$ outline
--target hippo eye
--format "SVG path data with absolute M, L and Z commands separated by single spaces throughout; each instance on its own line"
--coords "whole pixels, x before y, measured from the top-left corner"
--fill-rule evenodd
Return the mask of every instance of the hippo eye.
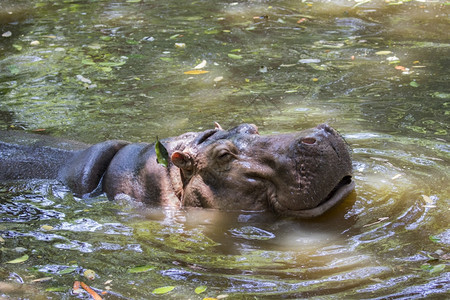
M 227 163 L 236 158 L 236 154 L 232 153 L 229 149 L 222 149 L 217 153 L 216 157 L 216 161 L 220 163 Z
M 225 160 L 230 158 L 233 157 L 233 154 L 227 150 L 223 150 L 218 153 L 217 158 L 220 160 Z

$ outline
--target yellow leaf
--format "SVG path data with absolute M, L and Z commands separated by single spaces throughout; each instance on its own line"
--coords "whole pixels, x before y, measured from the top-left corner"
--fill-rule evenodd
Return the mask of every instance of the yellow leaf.
M 184 74 L 191 75 L 197 75 L 202 74 L 209 73 L 209 71 L 201 70 L 191 70 L 189 71 L 185 71 Z
M 84 276 L 90 280 L 94 280 L 96 276 L 96 275 L 95 271 L 91 270 L 92 269 L 88 269 L 84 271 L 83 274 Z
M 54 229 L 54 227 L 50 225 L 42 225 L 41 228 L 43 230 L 49 231 Z

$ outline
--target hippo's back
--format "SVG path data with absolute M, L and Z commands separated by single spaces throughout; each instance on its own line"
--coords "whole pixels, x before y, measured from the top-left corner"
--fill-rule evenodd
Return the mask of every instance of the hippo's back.
M 36 178 L 49 179 L 56 179 L 60 168 L 76 151 L 86 148 L 88 145 L 81 143 L 65 141 L 47 136 L 16 131 L 0 131 L 0 180 L 10 180 Z

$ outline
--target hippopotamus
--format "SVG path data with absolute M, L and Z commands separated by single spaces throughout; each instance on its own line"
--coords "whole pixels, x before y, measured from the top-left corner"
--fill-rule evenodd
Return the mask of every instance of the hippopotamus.
M 39 178 L 57 179 L 69 187 L 74 194 L 81 197 L 92 196 L 97 192 L 105 193 L 109 199 L 116 199 L 124 196 L 149 205 L 176 207 L 197 207 L 233 210 L 271 211 L 278 215 L 305 218 L 317 217 L 333 207 L 351 193 L 355 186 L 352 176 L 352 164 L 349 146 L 338 132 L 325 123 L 313 128 L 289 134 L 260 135 L 256 126 L 251 124 L 242 124 L 226 131 L 216 124 L 215 128 L 200 132 L 189 132 L 173 138 L 164 139 L 160 142 L 167 150 L 169 161 L 167 167 L 158 163 L 154 143 L 132 143 L 120 140 L 112 140 L 92 145 L 77 143 L 50 143 L 41 138 L 29 145 L 11 142 L 14 138 L 14 133 L 9 133 L 10 142 L 0 142 L 0 180 Z

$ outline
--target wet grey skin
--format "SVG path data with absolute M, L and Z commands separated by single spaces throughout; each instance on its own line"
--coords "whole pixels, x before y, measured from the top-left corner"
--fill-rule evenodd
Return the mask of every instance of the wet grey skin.
M 39 140 L 13 144 L 10 132 L 8 142 L 0 142 L 0 166 L 2 170 L 0 180 L 35 178 L 51 178 L 58 179 L 69 187 L 75 195 L 87 197 L 104 191 L 110 199 L 125 197 L 154 206 L 215 208 L 225 210 L 267 210 L 281 216 L 291 216 L 299 218 L 310 218 L 320 216 L 347 197 L 354 189 L 355 185 L 352 179 L 352 165 L 349 146 L 338 132 L 326 124 L 291 134 L 259 135 L 257 127 L 251 124 L 243 124 L 225 131 L 216 123 L 216 128 L 202 132 L 192 132 L 161 141 L 168 151 L 170 159 L 168 168 L 157 163 L 154 144 L 140 143 L 112 140 L 90 146 L 77 143 L 71 151 L 69 140 L 62 143 Z M 4 132 L 0 140 L 5 140 Z

